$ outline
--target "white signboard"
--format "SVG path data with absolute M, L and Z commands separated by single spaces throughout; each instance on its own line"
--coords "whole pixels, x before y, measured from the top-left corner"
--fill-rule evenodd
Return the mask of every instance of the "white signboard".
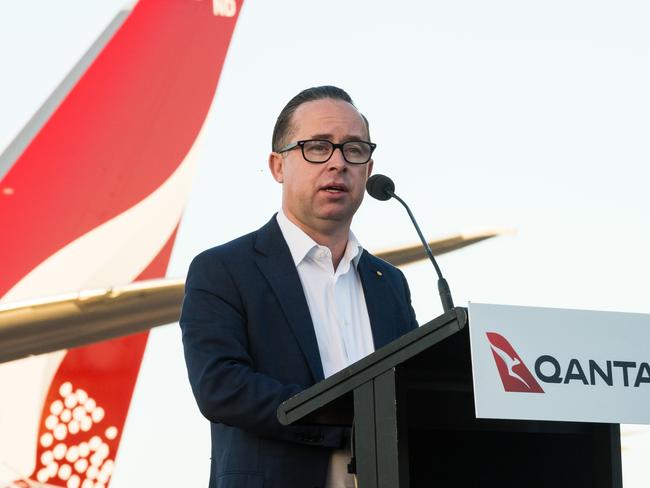
M 469 307 L 470 335 L 476 414 L 480 418 L 547 420 L 650 424 L 650 315 L 638 314 L 480 304 L 471 303 Z

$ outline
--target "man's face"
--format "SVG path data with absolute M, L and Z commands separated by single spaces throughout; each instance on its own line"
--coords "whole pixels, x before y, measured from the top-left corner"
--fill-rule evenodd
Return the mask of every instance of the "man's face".
M 353 216 L 363 199 L 366 181 L 372 170 L 372 160 L 365 164 L 350 164 L 345 161 L 340 149 L 335 149 L 330 159 L 324 163 L 316 164 L 305 161 L 299 147 L 281 154 L 272 153 L 269 160 L 270 169 L 275 179 L 283 184 L 283 208 L 289 219 L 296 223 L 306 231 L 313 230 L 320 233 L 349 227 Z M 322 99 L 304 103 L 297 108 L 291 120 L 291 132 L 287 143 L 309 139 L 325 139 L 335 143 L 342 143 L 353 140 L 369 140 L 365 124 L 360 114 L 355 107 L 345 101 L 330 99 Z

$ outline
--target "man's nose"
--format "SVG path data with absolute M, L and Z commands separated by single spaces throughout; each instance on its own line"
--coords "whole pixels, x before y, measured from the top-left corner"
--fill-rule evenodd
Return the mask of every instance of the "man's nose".
M 330 158 L 327 163 L 328 165 L 328 169 L 346 170 L 347 164 L 343 155 L 342 148 L 336 147 L 334 150 Z

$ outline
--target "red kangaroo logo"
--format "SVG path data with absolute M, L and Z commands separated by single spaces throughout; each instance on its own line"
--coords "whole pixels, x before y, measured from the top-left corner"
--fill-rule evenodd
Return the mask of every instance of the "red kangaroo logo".
M 504 337 L 497 333 L 491 332 L 486 333 L 505 391 L 510 392 L 544 393 L 538 382 L 532 375 L 520 357 L 508 341 Z

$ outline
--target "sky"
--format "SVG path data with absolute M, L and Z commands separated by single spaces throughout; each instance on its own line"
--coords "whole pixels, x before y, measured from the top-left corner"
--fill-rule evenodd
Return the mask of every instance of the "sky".
M 266 165 L 272 128 L 278 112 L 295 93 L 308 86 L 335 84 L 347 90 L 370 121 L 373 140 L 377 143 L 374 172 L 390 175 L 429 238 L 490 227 L 511 228 L 517 232 L 439 258 L 457 304 L 475 302 L 650 313 L 646 281 L 650 273 L 647 183 L 650 179 L 650 32 L 647 28 L 650 6 L 644 1 L 619 2 L 570 0 L 539 2 L 503 1 L 412 2 L 331 0 L 324 5 L 296 0 L 245 0 L 205 129 L 200 165 L 172 255 L 168 276 L 183 277 L 194 254 L 261 226 L 279 206 L 281 188 L 273 181 Z M 209 434 L 207 422 L 198 414 L 187 382 L 178 327 L 171 325 L 153 331 L 145 356 L 111 486 L 205 486 L 209 467 Z M 0 3 L 0 152 L 4 149 L 125 3 L 121 0 L 39 0 Z M 352 227 L 366 249 L 375 250 L 415 242 L 417 237 L 403 209 L 395 201 L 379 202 L 367 198 Z M 436 278 L 429 262 L 404 267 L 419 322 L 425 322 L 442 312 L 436 293 Z M 625 487 L 646 486 L 650 471 L 644 464 L 650 445 L 648 432 L 634 426 L 624 438 Z M 177 467 L 153 484 L 151 476 L 163 462 Z

